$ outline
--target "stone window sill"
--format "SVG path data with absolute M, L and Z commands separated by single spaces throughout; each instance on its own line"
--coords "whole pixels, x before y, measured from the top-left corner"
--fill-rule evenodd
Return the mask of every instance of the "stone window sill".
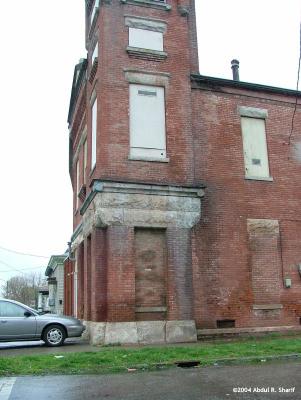
M 282 304 L 263 304 L 261 305 L 253 305 L 253 309 L 256 310 L 276 310 L 284 308 Z
M 265 177 L 249 176 L 245 176 L 246 181 L 247 180 L 251 180 L 264 181 L 273 182 L 273 180 L 274 182 L 273 177 Z
M 166 59 L 167 57 L 167 53 L 163 51 L 161 51 L 146 49 L 129 46 L 128 46 L 126 50 L 129 55 L 129 56 L 137 58 L 150 60 L 155 61 L 162 61 Z
M 158 306 L 160 307 L 136 307 L 135 312 L 138 313 L 146 313 L 161 312 L 165 312 L 167 311 L 167 307 L 161 306 L 163 307 Z
M 139 161 L 152 162 L 156 162 L 167 163 L 171 160 L 169 158 L 165 158 L 147 157 L 129 156 L 128 159 L 132 161 Z
M 172 9 L 171 5 L 164 3 L 154 1 L 150 0 L 121 0 L 119 1 L 123 4 L 129 4 L 136 5 L 140 6 L 154 8 L 169 11 Z

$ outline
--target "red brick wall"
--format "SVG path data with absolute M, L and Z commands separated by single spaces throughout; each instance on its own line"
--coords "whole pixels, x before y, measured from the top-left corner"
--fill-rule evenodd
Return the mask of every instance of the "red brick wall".
M 108 302 L 107 319 L 112 322 L 133 321 L 135 320 L 135 274 L 134 251 L 134 228 L 119 226 L 110 226 L 107 230 L 107 252 L 108 256 L 107 265 L 107 269 L 108 273 L 107 278 L 107 290 Z
M 84 269 L 84 242 L 83 242 L 78 246 L 77 251 L 77 273 L 78 295 L 77 317 L 83 320 L 84 316 L 84 307 L 85 287 L 85 283 L 86 277 Z
M 112 179 L 157 182 L 192 183 L 193 174 L 191 116 L 190 75 L 192 62 L 196 69 L 197 48 L 192 55 L 189 44 L 194 37 L 190 38 L 188 18 L 180 15 L 177 8 L 178 1 L 174 0 L 168 1 L 172 6 L 172 10 L 168 11 L 126 4 L 122 5 L 119 0 L 113 0 L 109 6 L 104 4 L 100 8 L 99 23 L 99 36 L 101 42 L 97 75 L 92 85 L 88 82 L 87 91 L 87 96 L 89 100 L 96 81 L 96 88 L 98 92 L 98 135 L 97 166 L 91 178 L 108 178 Z M 129 84 L 125 78 L 124 68 L 130 68 L 171 73 L 170 83 L 166 89 L 166 106 L 167 152 L 171 162 L 165 163 L 136 161 L 128 160 L 129 152 Z M 132 58 L 125 52 L 128 45 L 128 29 L 125 25 L 124 15 L 142 16 L 164 20 L 168 23 L 167 31 L 164 37 L 164 48 L 168 55 L 167 60 L 159 62 Z M 88 131 L 90 136 L 90 107 L 88 107 Z
M 295 100 L 293 96 L 279 95 L 274 93 L 219 86 L 205 85 L 191 92 L 190 73 L 196 71 L 198 65 L 194 13 L 184 18 L 178 11 L 178 5 L 186 5 L 184 1 L 168 0 L 172 7 L 170 12 L 122 3 L 118 0 L 114 0 L 109 4 L 102 3 L 98 24 L 100 41 L 98 70 L 93 83 L 87 83 L 87 109 L 83 114 L 78 104 L 77 114 L 82 116 L 80 123 L 76 118 L 72 125 L 75 151 L 85 120 L 88 126 L 88 148 L 91 149 L 91 113 L 89 101 L 94 88 L 98 93 L 97 167 L 90 176 L 91 155 L 88 151 L 88 187 L 94 179 L 110 179 L 114 180 L 188 185 L 205 183 L 207 187 L 202 206 L 202 220 L 191 232 L 173 227 L 167 230 L 168 268 L 167 299 L 169 319 L 188 319 L 194 316 L 198 327 L 216 327 L 216 320 L 235 320 L 237 327 L 276 324 L 297 324 L 301 315 L 301 280 L 296 267 L 301 260 L 299 241 L 301 230 L 301 210 L 300 165 L 292 155 L 293 146 L 300 140 L 301 124 L 299 108 L 296 114 L 292 144 L 288 146 Z M 112 226 L 105 230 L 97 229 L 92 232 L 91 245 L 86 244 L 84 270 L 88 277 L 84 282 L 85 319 L 117 321 L 135 321 L 135 286 L 134 227 Z M 171 73 L 170 81 L 166 91 L 166 122 L 168 163 L 128 161 L 129 149 L 129 84 L 125 79 L 124 68 L 129 68 Z M 238 106 L 246 106 L 268 109 L 266 128 L 270 170 L 274 182 L 245 180 L 244 162 L 240 121 Z M 168 55 L 167 60 L 159 62 L 130 58 L 125 50 L 128 43 L 128 29 L 124 23 L 124 14 L 157 18 L 167 21 L 168 26 L 163 45 Z M 250 237 L 247 227 L 247 219 L 270 219 L 279 221 L 279 234 L 274 237 Z M 281 311 L 254 312 L 253 305 L 259 301 L 280 302 L 284 305 Z M 291 290 L 283 286 L 283 276 L 291 277 L 293 284 Z M 276 283 L 272 297 L 261 296 Z M 76 213 L 73 226 L 80 224 L 81 216 Z
M 92 301 L 91 290 L 93 278 L 91 272 L 91 255 L 92 250 L 91 243 L 91 235 L 85 239 L 84 250 L 84 272 L 85 276 L 84 283 L 84 319 L 87 321 L 91 320 L 91 303 Z
M 193 316 L 193 302 L 192 271 L 191 248 L 191 234 L 190 229 L 182 229 L 175 227 L 171 227 L 167 229 L 168 270 L 168 320 L 190 320 Z
M 204 88 L 193 90 L 195 170 L 197 181 L 203 181 L 207 187 L 203 203 L 201 223 L 195 228 L 193 237 L 194 299 L 194 311 L 198 327 L 215 327 L 218 319 L 236 319 L 236 326 L 267 325 L 267 319 L 255 319 L 252 307 L 255 301 L 252 283 L 252 256 L 247 229 L 247 219 L 273 219 L 279 221 L 281 238 L 276 238 L 271 248 L 268 239 L 256 240 L 256 246 L 262 246 L 261 258 L 262 278 L 264 278 L 266 269 L 270 269 L 270 277 L 274 276 L 271 270 L 277 275 L 282 261 L 284 270 L 290 269 L 293 280 L 293 289 L 285 289 L 281 278 L 279 298 L 281 297 L 284 307 L 278 323 L 283 324 L 299 323 L 296 314 L 300 313 L 301 297 L 299 289 L 301 283 L 294 264 L 301 258 L 301 250 L 297 243 L 300 230 L 298 223 L 301 217 L 301 192 L 299 180 L 301 170 L 300 165 L 292 156 L 293 145 L 287 146 L 294 108 L 294 97 L 290 97 L 220 87 L 215 90 Z M 266 128 L 270 169 L 274 182 L 245 180 L 242 139 L 238 106 L 247 106 L 268 109 Z M 296 143 L 300 138 L 301 119 L 299 109 L 296 114 L 294 134 L 291 142 Z M 271 286 L 269 279 L 266 285 Z
M 107 246 L 106 229 L 101 229 L 95 228 L 91 235 L 91 317 L 93 321 L 103 321 L 106 319 L 107 311 Z

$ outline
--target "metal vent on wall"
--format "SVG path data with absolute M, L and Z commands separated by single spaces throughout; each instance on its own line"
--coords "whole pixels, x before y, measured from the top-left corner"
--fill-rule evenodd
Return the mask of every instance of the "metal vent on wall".
M 140 95 L 147 96 L 157 96 L 157 92 L 153 91 L 142 90 L 138 90 L 138 94 Z
M 231 320 L 225 319 L 227 320 L 218 320 L 216 321 L 217 327 L 217 328 L 221 329 L 226 328 L 235 328 L 235 320 Z

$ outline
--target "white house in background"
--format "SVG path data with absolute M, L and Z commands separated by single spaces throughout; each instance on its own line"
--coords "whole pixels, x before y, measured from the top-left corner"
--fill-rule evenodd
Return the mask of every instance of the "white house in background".
M 43 287 L 39 287 L 38 294 L 38 311 L 43 312 L 49 312 L 49 291 L 48 286 L 41 286 Z
M 49 294 L 48 307 L 51 313 L 59 314 L 63 314 L 64 310 L 64 261 L 67 257 L 66 253 L 61 255 L 53 255 L 50 259 L 46 269 L 45 274 L 48 278 L 47 278 Z

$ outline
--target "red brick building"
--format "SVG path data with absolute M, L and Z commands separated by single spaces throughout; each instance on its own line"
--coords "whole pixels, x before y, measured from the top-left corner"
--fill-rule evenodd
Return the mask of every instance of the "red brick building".
M 196 329 L 300 326 L 301 312 L 301 251 L 300 247 L 301 219 L 300 161 L 297 152 L 301 129 L 300 107 L 295 104 L 301 93 L 295 91 L 240 82 L 236 76 L 234 81 L 203 76 L 199 74 L 194 0 L 86 0 L 86 35 L 87 59 L 82 59 L 75 69 L 68 120 L 70 131 L 70 174 L 74 191 L 74 230 L 71 247 L 76 261 L 68 264 L 66 311 L 86 321 L 93 342 L 123 342 L 130 343 L 191 341 L 196 339 Z

